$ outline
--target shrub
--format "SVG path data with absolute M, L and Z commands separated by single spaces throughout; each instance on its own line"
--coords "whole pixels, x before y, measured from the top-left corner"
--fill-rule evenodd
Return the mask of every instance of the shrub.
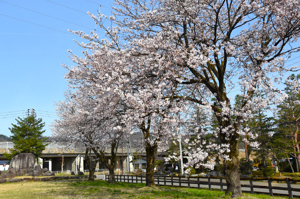
M 214 169 L 215 171 L 219 172 L 223 172 L 224 170 L 224 165 L 223 164 L 219 164 L 215 166 Z
M 244 160 L 243 162 L 241 159 L 240 164 L 240 170 L 241 174 L 246 175 L 252 174 L 251 173 L 253 169 L 253 167 L 252 163 Z
M 271 167 L 267 167 L 263 169 L 263 175 L 266 177 L 272 177 L 274 174 L 274 169 Z
M 279 171 L 282 172 L 291 172 L 291 169 L 289 163 L 285 161 L 281 161 L 283 162 L 279 162 Z
M 138 168 L 135 173 L 135 175 L 139 176 L 144 174 L 143 170 L 139 168 Z
M 187 168 L 190 170 L 189 175 L 197 174 L 196 173 L 196 172 L 195 168 L 191 167 Z

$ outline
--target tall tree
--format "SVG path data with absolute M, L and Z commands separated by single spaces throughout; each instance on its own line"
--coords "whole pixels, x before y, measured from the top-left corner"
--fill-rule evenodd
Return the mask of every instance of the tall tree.
M 58 115 L 61 119 L 55 120 L 52 125 L 55 137 L 65 140 L 72 145 L 76 145 L 80 144 L 85 146 L 88 160 L 91 168 L 94 166 L 92 161 L 89 158 L 89 152 L 91 151 L 95 154 L 99 161 L 103 163 L 109 171 L 109 183 L 115 183 L 115 176 L 114 171 L 116 164 L 117 151 L 119 146 L 119 142 L 124 138 L 125 131 L 120 130 L 124 127 L 124 123 L 121 122 L 121 115 L 122 107 L 116 102 L 119 99 L 111 93 L 104 95 L 93 95 L 86 89 L 78 89 L 73 93 L 69 91 L 66 95 L 66 100 L 57 104 Z M 108 149 L 110 154 L 108 158 L 106 149 Z M 93 175 L 88 179 L 93 180 Z
M 221 141 L 219 151 L 225 159 L 225 164 L 227 187 L 227 195 L 231 192 L 233 197 L 238 197 L 241 193 L 239 173 L 238 146 L 238 140 L 245 132 L 241 125 L 252 115 L 252 111 L 266 106 L 278 96 L 273 86 L 270 74 L 275 73 L 276 75 L 288 69 L 284 67 L 284 58 L 299 49 L 291 44 L 299 38 L 300 26 L 300 2 L 292 0 L 281 1 L 279 0 L 267 1 L 253 0 L 249 1 L 231 0 L 186 0 L 182 1 L 174 0 L 157 0 L 147 1 L 125 0 L 116 0 L 116 12 L 117 24 L 122 27 L 131 46 L 130 55 L 139 62 L 140 70 L 136 70 L 163 80 L 165 84 L 159 88 L 181 88 L 176 97 L 201 105 L 212 111 L 217 118 L 219 125 L 219 129 L 216 134 Z M 245 87 L 246 91 L 244 95 L 245 101 L 239 110 L 233 110 L 229 90 L 237 87 Z M 262 87 L 267 96 L 265 100 L 253 95 Z M 192 164 L 203 159 L 198 151 L 190 162 Z M 215 96 L 216 101 L 211 101 L 211 96 Z M 128 67 L 129 62 L 125 62 L 124 66 Z M 258 145 L 254 141 L 253 146 Z
M 89 36 L 81 32 L 75 32 L 85 38 L 89 39 L 90 43 L 84 45 L 94 55 L 85 54 L 86 59 L 77 59 L 83 67 L 73 71 L 76 75 L 86 74 L 85 80 L 90 81 L 90 77 L 95 75 L 86 69 L 89 64 L 93 66 L 101 66 L 102 62 L 94 58 L 104 53 L 115 58 L 108 64 L 103 62 L 103 67 L 111 67 L 111 73 L 102 74 L 116 80 L 109 89 L 118 91 L 123 100 L 133 99 L 139 105 L 136 112 L 125 111 L 130 120 L 136 115 L 145 130 L 151 130 L 149 115 L 158 107 L 164 110 L 174 100 L 181 99 L 187 104 L 194 103 L 213 113 L 218 122 L 218 127 L 213 134 L 221 144 L 212 143 L 203 148 L 199 146 L 190 160 L 190 164 L 201 163 L 208 155 L 203 151 L 214 146 L 225 160 L 225 166 L 227 186 L 227 195 L 231 192 L 233 197 L 237 197 L 242 193 L 239 176 L 238 143 L 240 136 L 245 134 L 242 124 L 252 116 L 253 112 L 277 100 L 281 100 L 281 94 L 274 88 L 272 81 L 278 81 L 270 74 L 280 75 L 284 72 L 293 68 L 284 67 L 284 59 L 300 48 L 291 45 L 300 37 L 300 2 L 292 0 L 277 0 L 267 1 L 253 0 L 249 1 L 231 0 L 155 0 L 147 1 L 125 0 L 115 0 L 115 14 L 109 19 L 115 22 L 117 27 L 106 29 L 110 40 L 100 40 L 97 34 L 93 32 Z M 230 90 L 245 87 L 245 92 L 242 96 L 245 100 L 237 111 L 232 108 Z M 254 96 L 261 88 L 265 91 L 266 99 Z M 100 25 L 105 16 L 92 16 Z M 154 96 L 143 101 L 137 98 L 145 98 L 149 96 Z M 129 90 L 124 85 L 133 86 Z M 180 112 L 188 110 L 180 107 Z M 258 146 L 254 141 L 251 146 Z M 250 137 L 254 134 L 248 131 Z M 125 96 L 124 91 L 130 93 Z
M 28 112 L 27 117 L 23 118 L 18 117 L 18 119 L 16 119 L 17 123 L 18 124 L 12 124 L 12 127 L 10 128 L 9 129 L 13 135 L 11 136 L 10 136 L 14 145 L 14 148 L 10 149 L 10 154 L 5 154 L 6 157 L 11 159 L 14 156 L 19 154 L 20 153 L 31 153 L 35 155 L 35 157 L 39 157 L 40 155 L 47 145 L 47 144 L 43 143 L 47 140 L 47 137 L 43 137 L 42 133 L 46 132 L 43 129 L 45 125 L 41 118 L 37 118 L 37 116 L 33 108 L 30 113 L 29 109 Z
M 292 74 L 287 80 L 285 84 L 286 86 L 285 91 L 288 97 L 277 107 L 279 108 L 278 115 L 277 126 L 278 124 L 278 131 L 275 136 L 282 138 L 276 141 L 280 142 L 284 142 L 283 146 L 285 146 L 285 152 L 290 156 L 294 157 L 296 161 L 296 171 L 299 172 L 300 170 L 300 141 L 299 137 L 300 117 L 300 74 L 296 75 Z

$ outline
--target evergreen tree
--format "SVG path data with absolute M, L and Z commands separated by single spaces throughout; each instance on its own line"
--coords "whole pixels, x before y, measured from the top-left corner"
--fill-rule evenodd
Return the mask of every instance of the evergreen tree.
M 247 131 L 245 131 L 245 135 L 240 137 L 243 140 L 247 140 L 250 142 L 256 141 L 260 144 L 258 149 L 257 147 L 257 149 L 250 146 L 249 144 L 245 143 L 245 153 L 246 161 L 249 162 L 249 158 L 251 153 L 255 150 L 255 154 L 257 158 L 263 165 L 263 167 L 267 167 L 271 153 L 272 135 L 274 132 L 274 128 L 275 122 L 273 117 L 270 117 L 265 114 L 268 111 L 269 107 L 265 107 L 263 108 L 259 108 L 255 111 L 252 112 L 252 117 L 250 118 L 242 124 L 242 128 L 247 128 L 258 136 L 255 140 L 247 135 Z M 237 109 L 241 107 L 241 103 L 242 105 L 244 102 L 244 98 L 239 95 L 237 95 L 235 101 L 235 106 Z M 256 94 L 255 93 L 254 97 L 259 98 L 264 101 L 265 97 L 264 92 L 260 92 Z
M 299 137 L 300 115 L 300 74 L 296 75 L 292 74 L 288 79 L 285 84 L 286 86 L 285 91 L 288 96 L 278 107 L 279 108 L 277 121 L 278 125 L 278 132 L 276 132 L 276 137 L 278 137 L 277 141 L 281 143 L 282 146 L 286 146 L 282 149 L 287 155 L 287 157 L 291 156 L 296 159 L 296 171 L 299 172 L 300 170 L 300 144 L 299 146 L 300 141 Z
M 10 128 L 9 129 L 13 135 L 11 137 L 12 141 L 14 144 L 14 148 L 10 149 L 10 154 L 4 154 L 6 158 L 10 159 L 15 156 L 21 153 L 31 153 L 35 155 L 35 157 L 39 157 L 39 156 L 45 148 L 48 145 L 43 143 L 47 140 L 47 138 L 42 136 L 42 135 L 45 131 L 43 129 L 45 125 L 41 118 L 37 118 L 37 116 L 34 110 L 33 108 L 30 114 L 28 109 L 28 113 L 27 117 L 23 118 L 18 117 L 18 119 L 16 119 L 17 123 L 18 124 L 12 124 L 12 127 Z

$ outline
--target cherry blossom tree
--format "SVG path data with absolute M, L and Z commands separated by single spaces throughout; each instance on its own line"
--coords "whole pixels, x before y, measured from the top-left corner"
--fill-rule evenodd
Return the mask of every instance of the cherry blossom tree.
M 251 0 L 247 1 L 233 0 L 167 0 L 152 0 L 148 1 L 126 0 L 116 0 L 115 15 L 116 24 L 121 27 L 125 35 L 124 40 L 128 41 L 129 55 L 139 60 L 139 68 L 136 72 L 146 74 L 167 83 L 159 86 L 164 89 L 173 88 L 178 89 L 173 98 L 181 98 L 190 103 L 195 103 L 213 113 L 217 119 L 220 127 L 213 133 L 222 143 L 217 147 L 225 160 L 225 165 L 227 185 L 227 195 L 231 192 L 233 197 L 241 195 L 241 189 L 239 176 L 238 143 L 239 137 L 247 132 L 248 137 L 256 137 L 255 133 L 242 128 L 241 124 L 253 116 L 251 112 L 282 100 L 284 96 L 274 86 L 273 82 L 281 81 L 280 77 L 285 72 L 295 69 L 284 67 L 285 59 L 298 50 L 293 44 L 299 37 L 300 26 L 299 1 L 291 0 L 282 1 L 276 0 Z M 245 99 L 239 110 L 233 110 L 230 91 L 244 86 L 246 93 L 241 96 Z M 199 147 L 190 154 L 192 158 L 190 162 L 200 164 L 205 154 L 203 148 Z M 261 88 L 266 94 L 266 100 L 253 95 Z M 248 143 L 253 146 L 257 146 L 256 142 Z M 216 144 L 210 146 L 216 148 Z
M 300 50 L 292 44 L 297 41 L 300 31 L 300 2 L 293 0 L 251 0 L 245 1 L 235 0 L 115 0 L 114 15 L 106 19 L 112 20 L 115 26 L 105 29 L 103 25 L 104 15 L 90 16 L 104 29 L 108 39 L 100 39 L 96 33 L 86 34 L 80 31 L 74 33 L 88 40 L 88 44 L 80 44 L 86 51 L 83 59 L 74 55 L 72 59 L 78 65 L 69 71 L 70 83 L 82 86 L 95 96 L 113 95 L 118 99 L 118 103 L 112 103 L 118 106 L 123 105 L 121 122 L 128 126 L 139 128 L 143 132 L 147 149 L 149 143 L 149 156 L 155 157 L 156 149 L 159 144 L 164 144 L 173 133 L 168 124 L 173 123 L 177 112 L 187 113 L 187 108 L 193 104 L 209 115 L 213 114 L 219 124 L 213 132 L 204 131 L 210 124 L 206 121 L 194 130 L 197 134 L 191 143 L 188 166 L 192 165 L 212 167 L 214 161 L 204 162 L 208 155 L 207 150 L 218 150 L 220 156 L 224 159 L 227 185 L 227 195 L 231 192 L 233 197 L 238 197 L 241 193 L 239 173 L 238 144 L 240 137 L 246 135 L 253 140 L 257 135 L 241 125 L 253 116 L 254 112 L 282 100 L 286 95 L 276 88 L 272 82 L 281 83 L 284 72 L 296 70 L 294 67 L 284 67 L 285 59 L 290 57 L 292 53 Z M 234 91 L 244 88 L 245 92 L 238 94 L 243 98 L 243 102 L 238 109 L 233 108 Z M 209 143 L 201 144 L 201 136 L 208 133 L 212 133 L 215 137 L 215 143 Z M 257 97 L 256 93 L 261 90 L 265 92 L 266 98 Z M 258 146 L 257 142 L 244 141 L 252 146 Z
M 87 34 L 76 30 L 72 32 L 87 40 L 86 44 L 78 44 L 85 49 L 84 57 L 82 58 L 72 54 L 72 59 L 76 66 L 72 68 L 66 66 L 69 71 L 67 76 L 71 85 L 77 85 L 73 87 L 79 89 L 83 88 L 102 100 L 103 96 L 107 95 L 111 98 L 119 99 L 114 105 L 118 107 L 119 112 L 122 116 L 122 122 L 127 125 L 122 127 L 122 130 L 127 129 L 131 129 L 132 134 L 135 130 L 142 132 L 147 156 L 146 186 L 150 186 L 154 185 L 154 165 L 157 152 L 159 146 L 162 150 L 167 144 L 166 140 L 171 136 L 173 123 L 176 122 L 175 117 L 177 117 L 175 113 L 179 111 L 179 107 L 181 100 L 179 99 L 174 102 L 173 95 L 176 88 L 170 87 L 166 87 L 167 82 L 152 75 L 157 69 L 153 69 L 149 72 L 144 64 L 148 64 L 152 67 L 156 63 L 143 62 L 139 56 L 131 56 L 130 49 L 119 41 L 120 28 L 112 28 L 106 29 L 104 28 L 101 18 L 92 16 L 96 21 L 106 32 L 107 39 L 99 40 L 97 33 Z M 105 114 L 112 114 L 109 111 Z M 112 104 L 107 104 L 110 108 Z
M 118 149 L 119 143 L 123 138 L 125 129 L 120 117 L 120 107 L 115 105 L 111 99 L 112 95 L 106 95 L 99 99 L 100 96 L 92 95 L 88 93 L 90 91 L 77 89 L 75 92 L 69 92 L 66 96 L 66 101 L 58 103 L 57 107 L 59 120 L 55 120 L 53 124 L 54 136 L 67 141 L 74 146 L 84 145 L 86 149 L 86 154 L 90 151 L 92 151 L 100 161 L 104 164 L 109 171 L 110 178 L 109 180 L 110 184 L 115 182 L 114 170 L 116 163 L 116 154 Z M 107 149 L 110 151 L 110 157 L 106 157 Z M 87 159 L 91 164 L 91 162 L 88 156 Z

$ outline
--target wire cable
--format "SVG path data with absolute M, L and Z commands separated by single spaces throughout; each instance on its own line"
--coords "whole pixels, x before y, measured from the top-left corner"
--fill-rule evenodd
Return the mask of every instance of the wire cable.
M 1 0 L 0 1 L 1 2 L 17 7 L 18 7 L 22 9 L 27 10 L 31 12 L 33 12 L 41 15 L 46 16 L 50 18 L 51 18 L 61 21 L 71 24 L 85 28 L 92 30 L 91 29 L 93 28 L 88 27 L 78 24 L 62 19 L 55 17 L 33 10 L 27 8 L 14 4 Z
M 108 7 L 103 5 L 90 0 L 85 0 L 87 1 L 100 6 L 100 7 L 104 7 L 110 9 L 112 8 L 110 7 Z
M 56 29 L 46 26 L 31 22 L 21 19 L 7 15 L 0 13 L 0 15 L 13 19 L 27 23 L 37 26 L 49 29 L 55 31 L 70 35 L 72 34 L 73 36 L 73 34 L 69 32 L 63 31 Z
M 45 0 L 47 1 L 54 4 L 58 5 L 62 7 L 64 7 L 77 12 L 82 13 L 86 15 L 88 14 L 86 13 L 81 11 L 70 7 L 66 6 L 62 4 L 57 3 L 49 0 Z

